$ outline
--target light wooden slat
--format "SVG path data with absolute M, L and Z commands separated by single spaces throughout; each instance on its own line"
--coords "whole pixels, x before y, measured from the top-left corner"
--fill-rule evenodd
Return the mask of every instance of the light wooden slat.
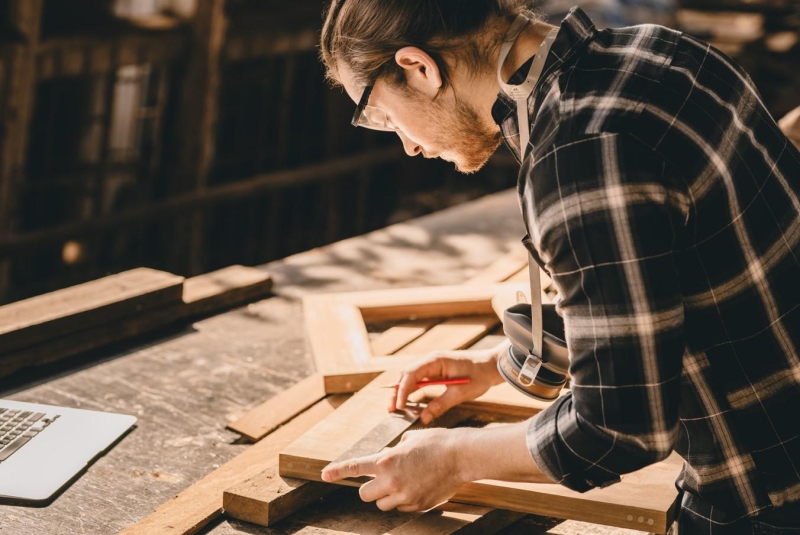
M 392 327 L 388 329 L 375 339 L 370 342 L 372 354 L 377 356 L 384 355 L 392 355 L 417 339 L 437 324 L 436 320 L 425 319 L 409 321 Z
M 274 465 L 275 457 L 279 451 L 317 423 L 332 413 L 344 397 L 340 396 L 332 396 L 316 404 L 311 408 L 211 473 L 195 483 L 171 500 L 163 504 L 150 515 L 122 531 L 122 535 L 188 535 L 198 531 L 222 513 L 223 490 L 238 482 L 255 475 Z
M 81 330 L 113 322 L 122 318 L 179 302 L 182 296 L 183 277 L 146 268 L 138 268 L 0 307 L 0 346 L 3 352 L 8 352 Z
M 417 355 L 439 350 L 454 350 L 463 349 L 478 340 L 498 324 L 498 318 L 494 316 L 473 316 L 469 317 L 461 317 L 447 320 L 433 327 L 427 332 L 400 350 L 395 353 L 398 355 Z
M 645 528 L 656 533 L 665 533 L 671 520 L 677 497 L 674 482 L 680 470 L 681 462 L 672 458 L 623 477 L 621 483 L 602 489 L 595 489 L 582 494 L 554 484 L 509 483 L 496 481 L 479 481 L 463 485 L 453 500 L 478 505 L 634 529 Z M 339 409 L 284 449 L 280 454 L 279 471 L 282 476 L 320 481 L 321 470 L 387 418 L 385 409 L 391 393 L 379 387 L 395 378 L 387 372 L 355 395 Z M 354 484 L 346 481 L 340 484 Z
M 495 283 L 507 281 L 513 276 L 522 270 L 527 269 L 527 252 L 522 246 L 517 248 L 498 259 L 467 281 L 466 284 L 478 284 Z
M 271 398 L 236 420 L 228 424 L 228 428 L 255 442 L 259 440 L 301 412 L 325 397 L 325 392 L 322 378 L 319 374 L 314 374 Z

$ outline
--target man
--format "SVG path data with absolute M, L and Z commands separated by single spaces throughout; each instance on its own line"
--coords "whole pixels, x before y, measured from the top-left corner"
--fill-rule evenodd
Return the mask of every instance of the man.
M 361 488 L 361 497 L 383 509 L 420 510 L 450 498 L 462 482 L 484 478 L 520 481 L 551 481 L 579 491 L 614 484 L 622 475 L 666 458 L 674 448 L 687 462 L 677 484 L 683 492 L 676 533 L 795 533 L 800 521 L 800 352 L 800 155 L 779 130 L 746 74 L 719 51 L 683 34 L 656 25 L 598 31 L 581 10 L 573 10 L 556 30 L 534 18 L 514 25 L 525 6 L 513 0 L 335 0 L 327 12 L 320 49 L 331 79 L 342 85 L 357 106 L 354 124 L 397 133 L 409 155 L 444 158 L 466 173 L 478 170 L 503 140 L 521 163 L 518 189 L 527 230 L 526 247 L 550 274 L 559 292 L 570 357 L 571 390 L 530 421 L 500 429 L 428 430 L 407 434 L 397 447 L 376 455 L 330 466 L 322 474 L 327 481 L 370 473 L 377 476 Z M 423 423 L 501 381 L 495 364 L 502 347 L 492 352 L 433 355 L 404 371 L 395 403 L 400 409 L 419 378 L 470 376 L 471 384 L 451 387 L 422 414 Z M 525 81 L 536 83 L 527 99 Z

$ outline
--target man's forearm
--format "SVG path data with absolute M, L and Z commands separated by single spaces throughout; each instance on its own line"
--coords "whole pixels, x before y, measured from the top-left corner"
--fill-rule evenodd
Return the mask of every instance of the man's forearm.
M 537 466 L 528 450 L 526 436 L 528 421 L 487 429 L 477 429 L 465 428 L 452 430 L 453 448 L 464 481 L 473 481 L 483 479 L 492 479 L 521 482 L 553 483 Z

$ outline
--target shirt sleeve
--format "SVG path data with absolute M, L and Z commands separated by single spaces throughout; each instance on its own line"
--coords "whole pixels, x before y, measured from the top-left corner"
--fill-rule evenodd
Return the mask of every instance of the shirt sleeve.
M 580 492 L 618 482 L 621 476 L 668 457 L 675 444 L 679 422 L 680 382 L 684 349 L 684 311 L 674 254 L 678 246 L 678 229 L 685 224 L 689 202 L 662 159 L 634 139 L 618 134 L 601 134 L 554 147 L 533 164 L 520 188 L 528 230 L 562 297 L 557 309 L 563 318 L 570 357 L 571 391 L 529 421 L 527 445 L 539 468 L 557 482 Z

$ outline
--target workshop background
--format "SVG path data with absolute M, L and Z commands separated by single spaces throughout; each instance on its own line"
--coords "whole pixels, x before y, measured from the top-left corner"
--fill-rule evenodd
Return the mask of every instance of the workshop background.
M 232 264 L 257 265 L 514 186 L 516 164 L 505 150 L 499 151 L 484 170 L 472 176 L 460 175 L 446 162 L 406 157 L 396 136 L 348 126 L 354 105 L 342 91 L 326 85 L 316 49 L 325 1 L 313 0 L 0 0 L 0 305 L 142 265 L 190 277 Z M 800 104 L 800 0 L 587 0 L 581 3 L 599 27 L 651 22 L 672 26 L 710 42 L 740 62 L 751 75 L 771 112 L 778 119 Z M 553 0 L 535 3 L 554 25 L 575 2 L 571 0 Z

